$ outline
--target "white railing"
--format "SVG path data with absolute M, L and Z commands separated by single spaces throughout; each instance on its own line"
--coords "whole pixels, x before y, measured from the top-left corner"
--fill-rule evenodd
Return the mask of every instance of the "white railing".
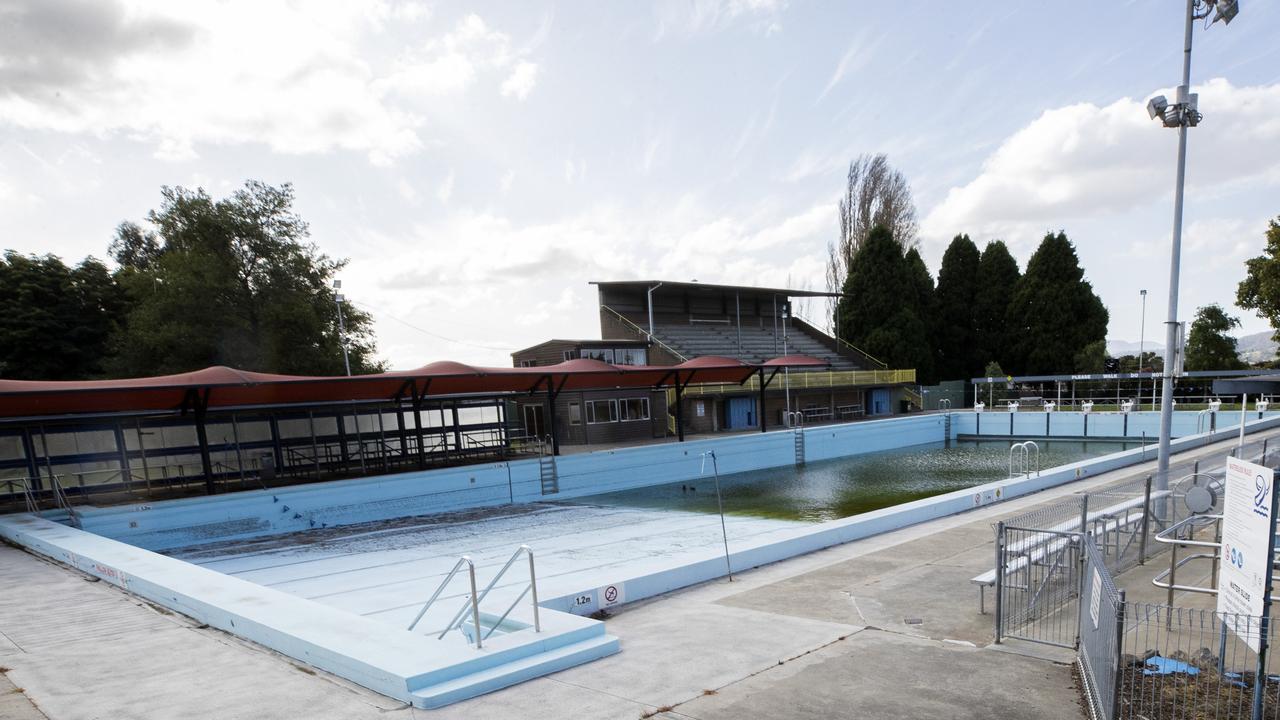
M 1033 441 L 1027 441 L 1013 444 L 1010 448 L 1009 461 L 1009 477 L 1025 476 L 1030 477 L 1033 470 L 1031 461 L 1032 457 L 1031 451 L 1034 451 L 1034 471 L 1036 475 L 1040 475 L 1040 451 L 1038 445 Z M 1018 469 L 1015 473 L 1015 464 Z

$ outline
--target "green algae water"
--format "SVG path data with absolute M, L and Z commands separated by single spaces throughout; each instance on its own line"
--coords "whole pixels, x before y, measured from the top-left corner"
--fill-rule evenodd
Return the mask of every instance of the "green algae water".
M 828 521 L 1002 479 L 1008 476 L 1009 449 L 1014 440 L 983 440 L 921 445 L 808 464 L 802 468 L 786 467 L 720 476 L 725 512 L 749 516 L 817 522 Z M 711 464 L 708 459 L 704 478 L 580 498 L 576 503 L 715 513 L 717 509 Z M 1099 441 L 1039 441 L 1041 471 L 1139 446 L 1135 443 Z

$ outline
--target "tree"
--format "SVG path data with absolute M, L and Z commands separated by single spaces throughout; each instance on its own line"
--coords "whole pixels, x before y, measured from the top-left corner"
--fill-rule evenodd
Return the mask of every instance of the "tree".
M 1237 305 L 1242 308 L 1256 311 L 1257 315 L 1268 320 L 1274 330 L 1273 339 L 1280 343 L 1280 221 L 1280 217 L 1270 221 L 1265 234 L 1265 248 L 1263 254 L 1246 261 L 1247 274 L 1245 279 L 1239 283 L 1237 290 Z
M 1059 373 L 1074 364 L 1078 354 L 1092 343 L 1105 340 L 1109 315 L 1100 298 L 1093 292 L 1091 284 L 1086 281 L 1073 245 L 1063 232 L 1047 234 L 1028 263 L 1026 272 L 1016 285 L 1008 311 L 1009 329 L 1016 334 L 1012 339 L 1014 356 L 1020 363 L 1018 373 L 1027 375 Z
M 912 352 L 915 358 L 903 367 L 916 368 L 918 381 L 924 384 L 932 384 L 938 380 L 936 373 L 936 345 L 933 332 L 933 319 L 936 313 L 935 287 L 933 279 L 918 249 L 913 247 L 906 252 L 904 260 L 913 293 L 903 300 L 909 304 L 908 310 L 921 322 L 923 337 L 915 342 Z
M 895 368 L 915 368 L 920 376 L 928 377 L 932 364 L 926 318 L 920 305 L 922 298 L 932 287 L 932 281 L 917 252 L 910 260 L 886 227 L 874 228 L 860 249 L 843 288 L 844 296 L 840 298 L 838 335 Z
M 344 373 L 332 277 L 346 262 L 330 259 L 307 241 L 309 226 L 293 211 L 294 192 L 290 184 L 275 187 L 251 180 L 227 199 L 215 200 L 201 189 L 163 188 L 161 208 L 147 214 L 154 236 L 127 222 L 119 227 L 111 249 L 121 269 L 117 276 L 134 303 L 125 326 L 115 339 L 112 371 L 120 375 L 176 373 L 219 364 L 266 372 L 327 375 Z M 370 315 L 348 305 L 343 308 L 352 372 L 376 371 Z
M 56 255 L 26 256 L 8 250 L 0 261 L 0 326 L 0 377 L 15 379 L 65 380 L 100 376 L 109 339 L 123 310 L 124 294 L 102 263 L 90 256 L 75 267 L 68 267 Z
M 1238 318 L 1227 315 L 1217 303 L 1198 308 L 1187 338 L 1185 362 L 1186 369 L 1194 371 L 1207 370 L 1231 370 L 1242 369 L 1246 366 L 1239 358 L 1237 348 L 1237 340 L 1227 333 L 1241 325 Z
M 978 265 L 976 287 L 974 294 L 974 338 L 975 354 L 979 361 L 1002 362 L 1013 368 L 1013 334 L 1009 332 L 1008 309 L 1015 288 L 1021 276 L 1017 263 L 1003 242 L 997 240 L 988 243 L 982 252 Z
M 1098 374 L 1107 372 L 1107 363 L 1108 359 L 1105 340 L 1096 340 L 1082 347 L 1073 357 L 1073 372 L 1084 374 Z
M 938 357 L 937 376 L 943 380 L 972 378 L 982 370 L 984 358 L 976 341 L 978 322 L 976 301 L 979 289 L 980 252 L 968 236 L 962 234 L 955 237 L 944 254 L 939 272 L 933 316 L 935 329 L 933 333 Z
M 882 225 L 904 250 L 915 246 L 917 242 L 918 221 L 911 191 L 905 176 L 890 166 L 884 154 L 861 155 L 851 162 L 847 174 L 845 191 L 838 205 L 839 239 L 828 244 L 828 257 L 826 276 L 828 290 L 835 293 L 845 284 L 854 258 L 874 227 Z

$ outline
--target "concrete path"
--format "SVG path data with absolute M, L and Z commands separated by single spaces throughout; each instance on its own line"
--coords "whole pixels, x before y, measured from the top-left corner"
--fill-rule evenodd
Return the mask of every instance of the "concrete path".
M 56 720 L 99 718 L 458 718 L 701 718 L 1041 718 L 1077 720 L 1083 716 L 1066 655 L 991 645 L 991 618 L 977 613 L 977 592 L 967 580 L 993 564 L 990 523 L 1044 502 L 1139 471 L 1133 468 L 1081 483 L 863 540 L 743 573 L 732 582 L 717 581 L 629 606 L 608 620 L 608 630 L 623 641 L 621 654 L 436 711 L 416 710 L 151 606 L 118 590 L 21 551 L 0 546 L 0 574 L 7 588 L 0 596 L 0 665 L 29 702 L 24 708 Z M 1226 444 L 1196 454 L 1225 455 Z

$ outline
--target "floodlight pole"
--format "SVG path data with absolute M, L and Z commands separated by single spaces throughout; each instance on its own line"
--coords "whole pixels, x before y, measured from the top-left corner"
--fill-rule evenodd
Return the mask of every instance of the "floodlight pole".
M 1168 475 L 1173 405 L 1174 377 L 1176 366 L 1178 323 L 1177 305 L 1178 301 L 1181 244 L 1188 121 L 1185 109 L 1181 114 L 1178 129 L 1178 154 L 1175 186 L 1174 217 L 1172 238 L 1164 362 L 1156 482 L 1156 488 L 1163 491 L 1169 488 Z M 1196 0 L 1187 0 L 1184 37 L 1184 50 L 1182 80 L 1178 93 L 1180 99 L 1188 97 L 1189 90 L 1191 54 Z
M 339 340 L 342 348 L 346 375 L 351 377 L 351 371 L 345 332 L 344 317 L 342 309 L 342 303 L 344 298 L 342 294 L 335 292 L 335 302 L 337 309 L 339 332 Z M 341 280 L 334 280 L 334 291 L 341 290 Z
M 1145 313 L 1147 290 L 1143 289 L 1140 291 L 1142 306 L 1140 328 L 1140 346 L 1137 366 L 1138 380 L 1138 409 L 1141 413 L 1142 405 L 1142 389 L 1144 384 L 1141 375 L 1145 344 Z M 1153 396 L 1154 394 L 1154 384 L 1153 386 Z

